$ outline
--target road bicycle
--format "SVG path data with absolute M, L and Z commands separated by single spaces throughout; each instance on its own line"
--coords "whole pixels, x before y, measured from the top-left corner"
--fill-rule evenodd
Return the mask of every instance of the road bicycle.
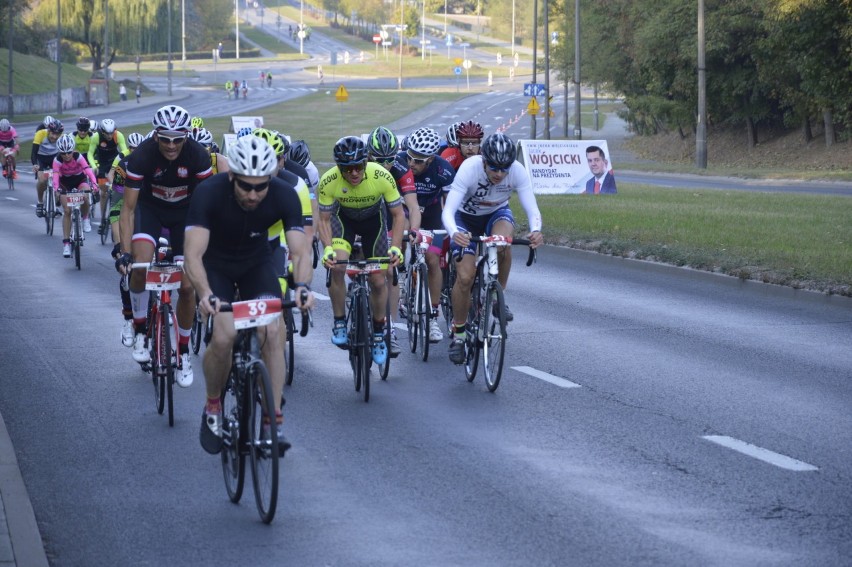
M 419 244 L 410 246 L 411 255 L 402 290 L 407 317 L 406 317 L 409 345 L 412 353 L 418 352 L 418 345 L 422 361 L 427 361 L 429 353 L 429 332 L 432 315 L 432 304 L 429 290 L 428 271 L 425 255 L 436 235 L 446 235 L 446 230 L 436 230 L 432 231 L 422 229 L 419 231 L 420 239 Z
M 296 303 L 277 299 L 256 299 L 221 305 L 220 312 L 233 312 L 237 336 L 232 352 L 232 363 L 226 384 L 221 395 L 223 418 L 223 445 L 221 457 L 226 490 L 231 501 L 238 504 L 244 489 L 246 456 L 249 456 L 257 510 L 262 521 L 268 524 L 273 520 L 277 507 L 279 487 L 279 451 L 275 421 L 275 400 L 268 371 L 261 357 L 261 342 L 257 334 L 257 328 L 273 323 L 280 318 L 283 309 L 292 309 Z M 214 316 L 208 319 L 205 342 L 209 342 Z
M 470 238 L 477 243 L 476 273 L 471 292 L 471 303 L 466 323 L 465 346 L 465 374 L 468 381 L 473 381 L 477 371 L 480 352 L 482 353 L 484 376 L 487 388 L 491 392 L 496 391 L 501 378 L 507 337 L 505 305 L 503 290 L 497 278 L 498 270 L 498 248 L 513 245 L 530 245 L 529 240 L 495 235 Z M 531 247 L 526 265 L 530 266 L 536 259 L 536 251 Z
M 181 358 L 178 352 L 179 333 L 176 315 L 171 299 L 171 292 L 180 288 L 182 279 L 182 262 L 176 262 L 172 257 L 170 248 L 162 245 L 157 251 L 157 260 L 150 263 L 131 263 L 131 269 L 146 269 L 145 290 L 150 293 L 147 320 L 146 344 L 149 348 L 150 361 L 142 365 L 142 371 L 151 373 L 155 397 L 155 407 L 161 416 L 168 407 L 168 426 L 174 426 L 174 409 L 173 396 L 176 371 L 182 368 Z
M 114 240 L 109 220 L 110 210 L 114 193 L 112 187 L 112 183 L 106 183 L 107 193 L 105 198 L 106 202 L 106 212 L 101 219 L 98 231 L 102 245 L 106 244 L 108 238 L 112 243 Z
M 203 327 L 204 329 L 204 320 L 199 305 L 198 298 L 196 295 L 196 306 L 191 330 L 190 341 L 190 347 L 193 353 L 197 355 L 199 353 L 204 334 Z
M 372 364 L 372 350 L 374 342 L 373 319 L 370 303 L 370 295 L 369 276 L 375 273 L 386 273 L 389 257 L 372 257 L 360 259 L 336 260 L 333 264 L 346 266 L 346 274 L 351 280 L 348 286 L 346 300 L 347 305 L 345 318 L 347 331 L 347 348 L 352 369 L 356 393 L 363 389 L 364 401 L 368 403 L 370 394 L 370 368 Z M 390 322 L 389 311 L 387 311 L 382 336 L 388 355 L 385 362 L 378 368 L 381 375 L 386 379 L 390 363 Z M 331 277 L 331 270 L 327 270 L 326 287 L 330 287 Z M 393 285 L 397 285 L 398 275 L 394 268 Z
M 451 338 L 454 332 L 453 325 L 452 291 L 456 278 L 456 263 L 450 261 L 450 251 L 446 250 L 440 257 L 440 264 L 442 272 L 442 284 L 440 300 L 441 310 L 443 314 L 448 334 Z
M 52 178 L 52 174 L 48 173 L 47 186 L 44 196 L 44 218 L 46 226 L 46 232 L 48 236 L 53 236 L 55 219 L 62 214 L 58 209 L 56 203 L 56 196 Z M 36 173 L 36 179 L 38 174 Z
M 292 385 L 293 380 L 295 373 L 295 343 L 294 338 L 297 333 L 297 329 L 293 309 L 295 308 L 284 309 L 283 315 L 284 325 L 287 341 L 287 348 L 285 351 L 285 362 L 286 372 L 285 385 Z M 304 337 L 307 335 L 309 327 L 313 325 L 312 313 L 308 312 L 301 318 L 301 325 L 298 331 L 299 336 Z M 285 303 L 292 303 L 294 284 L 292 274 L 288 274 L 288 288 L 285 298 Z
M 71 211 L 71 225 L 70 242 L 73 255 L 77 269 L 81 270 L 81 249 L 83 246 L 85 238 L 83 230 L 81 206 L 89 200 L 90 203 L 91 189 L 84 191 L 65 193 L 65 201 Z M 52 199 L 47 200 L 52 201 Z
M 3 164 L 3 176 L 7 179 L 8 189 L 12 192 L 15 188 L 15 182 L 16 168 L 14 164 L 14 150 L 11 148 L 5 148 L 3 151 L 4 155 Z

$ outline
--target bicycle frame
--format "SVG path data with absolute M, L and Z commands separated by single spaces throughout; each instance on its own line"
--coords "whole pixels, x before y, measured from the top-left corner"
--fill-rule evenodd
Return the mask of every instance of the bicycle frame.
M 432 302 L 429 287 L 429 272 L 426 255 L 435 235 L 447 235 L 445 230 L 430 230 L 420 229 L 420 243 L 410 246 L 411 254 L 405 285 L 405 297 L 408 314 L 407 321 L 410 348 L 412 352 L 416 352 L 419 345 L 422 360 L 427 362 L 429 353 L 429 335 L 430 321 L 432 317 Z

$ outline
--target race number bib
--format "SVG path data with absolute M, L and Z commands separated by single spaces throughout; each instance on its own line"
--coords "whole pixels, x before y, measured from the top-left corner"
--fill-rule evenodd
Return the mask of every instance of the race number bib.
M 263 326 L 267 325 L 273 322 L 280 316 L 281 308 L 281 299 L 258 299 L 232 303 L 234 321 L 234 325 L 237 330 Z

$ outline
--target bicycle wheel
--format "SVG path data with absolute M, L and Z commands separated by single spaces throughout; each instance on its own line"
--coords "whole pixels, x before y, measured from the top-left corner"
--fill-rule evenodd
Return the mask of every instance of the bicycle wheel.
M 249 382 L 250 407 L 249 412 L 249 449 L 255 498 L 259 515 L 264 523 L 270 523 L 275 515 L 278 497 L 279 471 L 279 450 L 275 420 L 275 407 L 270 379 L 265 364 L 260 360 L 254 360 L 245 371 Z M 265 416 L 270 423 L 264 424 Z
M 478 368 L 478 364 L 480 348 L 480 342 L 478 338 L 478 333 L 479 315 L 481 308 L 481 279 L 477 274 L 472 288 L 471 297 L 471 301 L 466 324 L 465 343 L 465 361 L 464 365 L 466 378 L 470 383 L 474 379 Z
M 47 235 L 51 236 L 53 235 L 56 210 L 53 190 L 49 184 L 44 196 L 44 202 L 46 229 Z
M 164 322 L 165 333 L 168 338 L 168 342 L 164 341 L 163 345 L 165 349 L 164 367 L 169 427 L 174 426 L 174 413 L 173 394 L 175 382 L 175 370 L 177 366 L 179 354 L 172 347 L 173 344 L 176 348 L 179 344 L 178 327 L 174 312 L 171 309 L 169 305 L 164 305 L 162 317 Z
M 383 341 L 385 344 L 387 355 L 384 363 L 378 365 L 380 380 L 386 380 L 388 376 L 391 358 L 390 351 L 391 326 L 390 309 L 390 293 L 388 296 L 386 303 L 386 314 L 383 332 Z
M 361 352 L 359 346 L 359 327 L 360 315 L 358 311 L 358 304 L 355 295 L 349 295 L 349 304 L 347 312 L 347 332 L 349 359 L 353 374 L 353 378 L 356 392 L 360 392 L 362 382 L 360 358 Z
M 418 320 L 419 346 L 420 356 L 423 361 L 427 361 L 429 353 L 429 337 L 431 310 L 431 304 L 429 296 L 427 267 L 425 263 L 417 265 L 417 307 L 416 316 Z
M 487 388 L 491 393 L 497 389 L 501 378 L 507 337 L 504 296 L 502 288 L 498 282 L 494 281 L 488 286 L 485 303 L 482 307 L 480 321 L 484 331 L 482 346 L 484 375 Z
M 372 346 L 373 342 L 372 319 L 367 290 L 363 287 L 358 296 L 360 317 L 359 318 L 359 338 L 358 343 L 360 352 L 359 355 L 359 364 L 364 397 L 365 402 L 369 402 L 370 390 L 370 367 L 372 363 Z
M 204 331 L 203 327 L 204 323 L 196 301 L 196 307 L 193 321 L 191 329 L 190 342 L 192 352 L 197 355 L 199 353 Z
M 319 261 L 320 255 L 319 239 L 315 234 L 312 241 L 312 266 L 314 270 L 317 268 Z
M 284 330 L 287 340 L 287 347 L 284 352 L 285 356 L 286 377 L 285 380 L 286 385 L 291 385 L 293 380 L 295 368 L 295 347 L 294 343 L 295 329 L 295 321 L 292 309 L 288 308 L 283 311 L 284 323 Z
M 241 404 L 245 394 L 239 390 L 243 384 L 238 378 L 236 369 L 232 367 L 228 379 L 221 395 L 221 402 L 223 414 L 223 446 L 221 454 L 221 458 L 226 489 L 231 502 L 238 503 L 242 495 L 244 486 L 246 453 L 240 449 L 243 445 L 241 438 L 248 433 L 241 428 L 241 421 L 244 410 Z
M 100 238 L 101 245 L 105 245 L 109 235 L 111 234 L 110 224 L 104 219 L 102 219 L 99 226 L 98 231 Z
M 417 275 L 415 266 L 411 265 L 407 271 L 407 275 L 405 281 L 403 299 L 406 311 L 406 322 L 410 351 L 414 354 L 417 350 L 417 345 L 419 333 L 419 327 L 418 329 L 419 320 L 416 316 L 416 307 Z
M 163 353 L 166 352 L 161 342 L 169 340 L 167 329 L 163 329 L 163 319 L 160 315 L 159 309 L 156 305 L 152 305 L 149 311 L 150 359 L 149 364 L 154 388 L 155 398 L 155 405 L 158 413 L 162 415 L 164 411 L 166 394 L 165 391 L 165 378 L 162 370 L 163 366 Z
M 14 176 L 15 172 L 8 161 L 4 166 L 4 172 L 5 170 L 8 186 L 8 188 L 10 191 L 14 190 Z
M 452 289 L 454 285 L 456 276 L 454 264 L 448 264 L 447 268 L 443 269 L 442 280 L 443 281 L 440 302 L 448 333 L 451 337 L 454 332 L 452 320 L 453 320 L 452 301 Z
M 72 215 L 72 224 L 73 228 L 72 241 L 73 252 L 76 266 L 79 271 L 81 268 L 81 261 L 80 257 L 82 244 L 82 223 L 80 209 L 74 208 Z

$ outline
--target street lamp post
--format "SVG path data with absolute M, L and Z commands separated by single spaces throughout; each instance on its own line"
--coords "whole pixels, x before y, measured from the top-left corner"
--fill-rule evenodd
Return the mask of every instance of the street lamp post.
M 544 111 L 544 139 L 550 139 L 550 56 L 550 42 L 548 0 L 544 0 L 543 8 L 544 18 L 544 45 L 545 75 L 544 79 L 545 91 L 545 103 L 542 107 Z
M 406 27 L 404 23 L 404 6 L 405 0 L 401 0 L 400 3 L 401 8 L 400 15 L 400 24 L 398 28 L 399 32 L 399 55 L 398 78 L 398 90 L 402 90 L 402 62 L 403 40 L 403 33 Z
M 104 24 L 104 55 L 105 59 L 104 64 L 106 92 L 105 101 L 105 105 L 109 107 L 109 82 L 110 78 L 109 71 L 109 15 L 108 4 L 109 0 L 104 0 L 105 21 Z
M 704 0 L 698 0 L 698 109 L 696 139 L 696 167 L 702 169 L 706 169 L 707 165 L 707 144 L 706 115 L 706 83 L 705 50 L 704 9 Z
M 422 8 L 421 29 L 421 61 L 425 61 L 426 42 L 425 35 L 425 0 L 423 0 Z
M 240 57 L 240 44 L 239 37 L 240 39 L 239 30 L 239 0 L 235 0 L 235 43 L 236 59 L 238 60 Z
M 304 38 L 305 34 L 304 29 L 303 13 L 304 5 L 304 0 L 301 0 L 300 5 L 300 22 L 299 31 L 298 35 L 300 40 L 300 54 L 304 53 L 303 47 L 304 43 Z
M 185 41 L 186 37 L 185 22 L 185 0 L 181 0 L 181 29 L 182 51 L 182 64 L 184 75 L 186 74 L 186 46 Z
M 514 58 L 515 48 L 515 0 L 512 0 L 512 15 L 511 48 L 511 54 Z
M 171 5 L 171 0 L 168 0 L 167 7 L 168 15 L 167 13 L 168 23 L 168 35 L 167 46 L 168 52 L 167 67 L 168 87 L 167 91 L 169 96 L 172 96 L 172 35 L 171 22 L 172 18 Z
M 575 122 L 574 137 L 578 140 L 582 140 L 581 109 L 580 68 L 581 61 L 580 38 L 580 0 L 575 0 L 575 67 L 574 71 L 575 105 Z
M 13 78 L 13 46 L 14 30 L 13 26 L 14 20 L 14 14 L 11 1 L 9 4 L 9 26 L 8 49 L 8 106 L 7 111 L 9 118 L 14 118 Z
M 61 115 L 62 111 L 61 90 L 62 78 L 60 49 L 61 43 L 61 13 L 60 0 L 57 0 L 57 44 L 56 48 L 57 70 L 57 115 Z

